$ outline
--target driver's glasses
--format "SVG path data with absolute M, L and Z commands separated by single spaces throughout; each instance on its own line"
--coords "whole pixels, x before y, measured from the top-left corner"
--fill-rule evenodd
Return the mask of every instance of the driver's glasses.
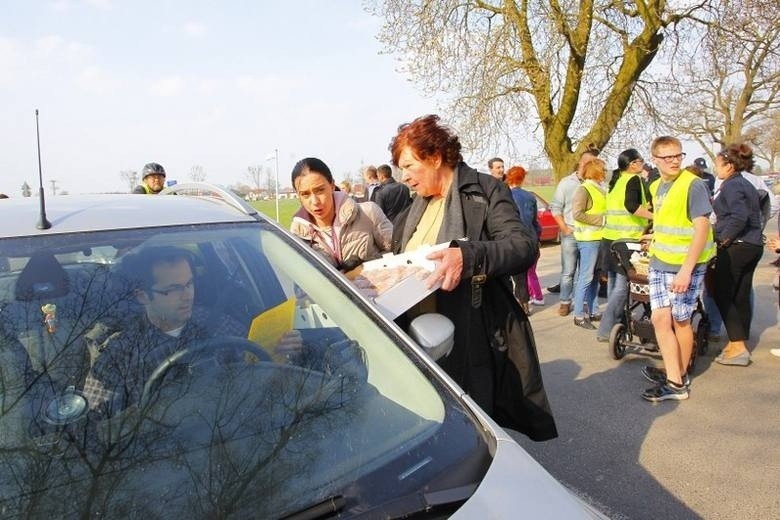
M 186 292 L 194 289 L 194 280 L 190 279 L 186 284 L 173 284 L 161 289 L 150 288 L 150 291 L 164 296 L 180 296 Z

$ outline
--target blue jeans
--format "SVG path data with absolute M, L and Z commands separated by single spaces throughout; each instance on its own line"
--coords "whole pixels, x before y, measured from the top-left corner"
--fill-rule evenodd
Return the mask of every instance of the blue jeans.
M 719 336 L 721 332 L 723 321 L 714 299 L 705 288 L 702 294 L 705 311 L 709 320 L 709 327 L 708 334 L 712 335 Z
M 604 337 L 609 337 L 611 330 L 615 324 L 621 322 L 623 317 L 628 296 L 628 282 L 627 278 L 624 274 L 609 271 L 608 276 L 608 282 L 607 286 L 608 302 L 607 307 L 603 315 L 597 332 L 597 336 Z
M 595 273 L 595 269 L 599 254 L 600 244 L 600 240 L 592 241 L 575 241 L 576 247 L 579 254 L 579 272 L 574 293 L 574 314 L 575 318 L 585 317 L 584 304 L 588 304 L 588 313 L 593 314 L 597 312 L 597 299 L 599 282 Z
M 578 264 L 579 254 L 576 241 L 572 233 L 569 235 L 561 235 L 560 247 L 561 257 L 561 271 L 560 292 L 559 299 L 560 303 L 571 303 L 574 286 L 574 279 Z

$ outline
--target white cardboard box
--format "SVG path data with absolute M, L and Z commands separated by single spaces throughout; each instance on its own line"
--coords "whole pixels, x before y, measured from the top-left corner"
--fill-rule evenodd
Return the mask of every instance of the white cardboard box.
M 372 299 L 382 313 L 390 319 L 394 319 L 440 287 L 440 282 L 430 289 L 427 288 L 425 282 L 413 275 L 407 277 Z M 430 272 L 434 271 L 436 267 L 436 262 L 424 258 L 433 251 L 448 248 L 449 242 L 431 246 L 424 246 L 412 252 L 395 255 L 387 254 L 381 258 L 366 262 L 362 264 L 363 271 L 368 271 L 409 265 L 421 267 Z

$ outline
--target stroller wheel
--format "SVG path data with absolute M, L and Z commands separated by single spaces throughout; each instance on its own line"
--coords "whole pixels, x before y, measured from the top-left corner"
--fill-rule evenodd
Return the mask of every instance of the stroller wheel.
M 626 349 L 625 345 L 626 327 L 622 322 L 614 325 L 610 332 L 609 343 L 610 351 L 613 359 L 618 360 L 624 357 Z

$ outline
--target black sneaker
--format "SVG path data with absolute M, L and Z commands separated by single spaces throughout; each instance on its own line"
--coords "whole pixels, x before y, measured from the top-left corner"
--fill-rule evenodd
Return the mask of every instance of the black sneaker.
M 648 381 L 659 384 L 666 383 L 666 373 L 665 369 L 647 365 L 642 368 L 641 373 Z M 690 389 L 691 383 L 690 376 L 686 373 L 683 377 L 683 385 L 686 389 Z
M 579 318 L 575 317 L 574 320 L 574 325 L 583 328 L 587 330 L 596 330 L 596 328 L 587 318 L 583 317 L 584 318 Z
M 555 284 L 557 285 L 550 286 L 546 288 L 549 293 L 560 293 L 560 284 Z
M 662 383 L 646 390 L 642 394 L 642 398 L 651 402 L 659 402 L 667 400 L 685 400 L 689 398 L 689 391 L 685 386 L 679 387 L 670 383 Z

